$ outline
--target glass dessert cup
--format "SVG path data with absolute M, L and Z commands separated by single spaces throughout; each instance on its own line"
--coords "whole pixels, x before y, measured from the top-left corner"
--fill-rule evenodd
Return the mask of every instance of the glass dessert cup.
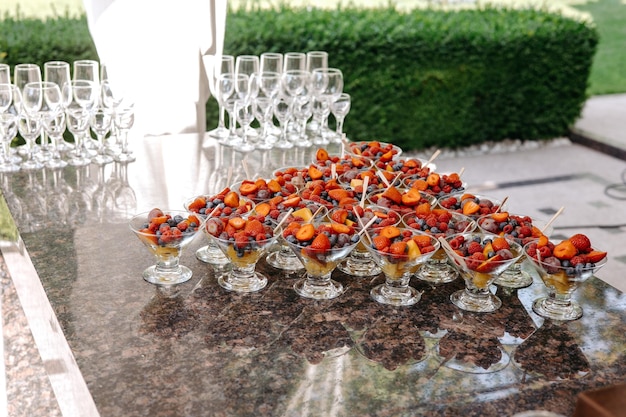
M 502 204 L 501 200 L 486 195 L 463 192 L 457 192 L 440 196 L 439 196 L 436 203 L 441 207 L 451 211 L 463 214 L 475 220 L 482 216 L 499 211 L 505 208 Z
M 279 223 L 288 224 L 293 222 L 306 223 L 311 223 L 317 226 L 326 218 L 328 212 L 327 208 L 318 203 L 306 200 L 300 200 L 299 204 L 286 220 L 284 218 L 288 211 L 283 207 L 279 216 L 275 219 L 270 216 L 269 219 L 275 227 Z M 268 254 L 266 258 L 266 262 L 273 267 L 289 272 L 295 272 L 305 267 L 281 235 L 277 240 L 279 249 Z
M 401 221 L 401 217 L 397 212 L 383 207 L 375 206 L 368 206 L 363 209 L 357 209 L 359 214 L 360 220 L 353 211 L 339 207 L 332 209 L 329 213 L 329 218 L 334 222 L 351 226 L 360 232 L 363 226 L 367 225 L 373 217 L 378 217 L 378 220 L 371 224 L 368 230 L 383 227 L 389 225 L 397 226 Z M 338 265 L 337 269 L 351 276 L 360 277 L 375 276 L 381 274 L 382 270 L 376 263 L 365 246 L 361 239 L 354 249 L 346 259 Z
M 502 211 L 482 216 L 477 219 L 478 226 L 483 232 L 496 234 L 515 241 L 523 246 L 531 241 L 538 239 L 542 235 L 549 237 L 554 229 L 544 221 Z M 517 289 L 528 287 L 533 284 L 533 277 L 521 268 L 526 258 L 522 256 L 498 276 L 494 283 L 502 287 Z
M 353 241 L 354 237 L 359 235 L 353 233 L 347 237 L 349 243 L 343 246 L 337 245 L 324 248 L 317 248 L 311 243 L 302 243 L 290 236 L 285 239 L 288 245 L 304 266 L 306 273 L 305 277 L 297 281 L 294 285 L 294 289 L 296 293 L 303 297 L 318 300 L 326 300 L 335 298 L 342 294 L 344 289 L 342 284 L 332 279 L 331 276 L 337 265 L 345 259 L 355 247 L 358 241 Z M 323 223 L 319 227 L 323 225 L 330 225 L 327 223 Z
M 266 276 L 256 271 L 256 264 L 267 252 L 272 245 L 276 242 L 278 232 L 274 235 L 271 227 L 263 225 L 266 232 L 264 237 L 251 238 L 243 240 L 226 236 L 222 232 L 221 237 L 217 237 L 210 235 L 231 263 L 232 268 L 218 277 L 218 284 L 226 290 L 243 293 L 256 292 L 266 287 L 268 280 Z
M 194 238 L 202 226 L 202 220 L 195 216 L 182 211 L 169 210 L 160 213 L 161 215 L 154 215 L 154 211 L 146 212 L 133 216 L 129 222 L 130 228 L 156 258 L 156 264 L 145 269 L 142 274 L 143 278 L 148 282 L 158 285 L 174 285 L 188 281 L 192 276 L 192 271 L 187 267 L 179 263 L 182 251 Z M 157 237 L 156 230 L 162 233 Z M 186 223 L 186 227 L 182 226 L 181 222 Z M 180 225 L 174 225 L 175 221 Z
M 452 234 L 473 232 L 476 228 L 476 222 L 464 215 L 457 213 L 449 212 L 450 218 L 446 224 L 446 231 L 441 231 L 442 227 L 439 223 L 429 226 L 429 216 L 421 216 L 416 213 L 411 213 L 403 216 L 403 222 L 406 227 L 439 237 L 451 236 Z M 448 257 L 443 247 L 440 247 L 424 264 L 415 275 L 421 280 L 437 285 L 451 282 L 458 278 L 459 274 L 455 268 L 451 265 Z M 437 213 L 436 209 L 433 214 Z
M 193 213 L 205 220 L 210 213 L 212 217 L 227 217 L 233 215 L 237 215 L 244 216 L 252 211 L 254 207 L 254 201 L 237 195 L 236 202 L 230 202 L 228 206 L 223 200 L 231 191 L 228 187 L 221 192 L 214 196 L 198 196 L 189 200 L 184 203 L 184 207 L 188 212 Z M 209 239 L 207 245 L 198 248 L 195 253 L 196 258 L 202 262 L 207 263 L 219 270 L 225 268 L 230 264 L 229 260 L 224 254 L 215 241 L 211 239 L 209 231 L 205 228 L 211 225 L 205 222 L 203 229 L 205 236 Z M 230 210 L 223 211 L 225 207 L 230 207 Z M 234 199 L 232 195 L 227 198 Z
M 545 297 L 541 297 L 533 302 L 532 308 L 535 313 L 545 318 L 560 321 L 567 321 L 576 320 L 583 316 L 583 312 L 582 307 L 576 302 L 572 300 L 572 295 L 579 286 L 594 275 L 596 271 L 605 265 L 607 261 L 606 257 L 595 263 L 578 264 L 577 267 L 556 265 L 550 262 L 550 258 L 542 259 L 537 259 L 528 252 L 529 248 L 535 242 L 530 242 L 524 246 L 524 253 L 541 278 L 549 294 Z
M 491 292 L 489 287 L 501 273 L 522 256 L 522 246 L 513 241 L 505 239 L 509 246 L 507 257 L 501 255 L 500 251 L 486 250 L 486 252 L 494 252 L 489 254 L 485 260 L 478 260 L 468 256 L 463 256 L 455 250 L 452 240 L 462 237 L 466 243 L 476 242 L 485 247 L 498 236 L 484 233 L 463 233 L 446 238 L 447 244 L 442 245 L 451 262 L 465 281 L 465 289 L 457 291 L 450 295 L 451 302 L 462 310 L 474 312 L 492 312 L 500 308 L 502 302 L 496 295 Z
M 351 155 L 369 158 L 374 160 L 375 162 L 380 161 L 386 162 L 395 159 L 399 158 L 403 151 L 399 146 L 389 143 L 377 141 L 359 141 L 355 142 L 342 143 L 345 148 L 345 152 Z
M 436 238 L 411 229 L 403 228 L 396 228 L 401 232 L 401 237 L 406 243 L 406 250 L 396 254 L 392 249 L 394 243 L 386 250 L 378 250 L 374 243 L 379 235 L 375 232 L 369 241 L 367 236 L 362 239 L 366 242 L 366 247 L 374 260 L 384 273 L 385 282 L 373 288 L 370 292 L 371 297 L 379 303 L 397 306 L 409 306 L 417 303 L 421 298 L 421 293 L 409 285 L 410 278 L 436 251 L 441 246 Z M 427 242 L 418 244 L 413 238 L 422 236 Z M 429 246 L 430 250 L 424 250 L 424 246 Z M 385 234 L 382 228 L 380 233 Z

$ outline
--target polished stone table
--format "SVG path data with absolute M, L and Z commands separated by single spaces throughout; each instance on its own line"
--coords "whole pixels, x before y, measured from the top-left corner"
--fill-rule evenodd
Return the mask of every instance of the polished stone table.
M 544 293 L 543 285 L 532 270 L 534 285 L 514 292 L 493 287 L 504 303 L 501 309 L 488 315 L 462 312 L 449 302 L 449 293 L 463 287 L 460 281 L 434 288 L 414 278 L 412 285 L 424 292 L 420 303 L 407 309 L 378 305 L 369 298 L 369 291 L 382 277 L 352 278 L 336 271 L 334 275 L 347 289 L 338 299 L 320 302 L 299 298 L 291 288 L 299 274 L 286 275 L 262 261 L 257 268 L 269 277 L 269 286 L 255 294 L 228 293 L 216 284 L 216 271 L 196 259 L 193 252 L 207 241 L 200 235 L 183 254 L 182 263 L 193 270 L 193 279 L 173 289 L 157 287 L 142 280 L 141 272 L 154 261 L 126 224 L 130 215 L 156 207 L 182 209 L 184 201 L 196 195 L 216 193 L 228 184 L 246 177 L 269 176 L 277 167 L 309 163 L 312 150 L 257 152 L 246 157 L 199 135 L 179 135 L 167 137 L 150 137 L 133 144 L 139 159 L 132 164 L 81 168 L 68 167 L 60 172 L 20 173 L 2 176 L 2 254 L 5 355 L 24 356 L 7 367 L 10 415 L 129 416 L 503 416 L 530 409 L 544 409 L 571 416 L 578 392 L 622 382 L 626 373 L 626 295 L 593 277 L 574 295 L 585 311 L 582 319 L 566 323 L 544 321 L 529 309 L 533 300 Z M 24 361 L 33 365 L 29 374 L 13 372 Z M 28 381 L 36 388 L 25 389 L 11 378 Z M 25 323 L 33 336 L 19 334 Z

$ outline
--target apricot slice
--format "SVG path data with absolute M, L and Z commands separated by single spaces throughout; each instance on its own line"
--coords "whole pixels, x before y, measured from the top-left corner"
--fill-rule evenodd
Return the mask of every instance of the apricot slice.
M 400 236 L 401 232 L 400 229 L 394 226 L 386 226 L 381 229 L 379 235 L 386 237 L 391 240 L 392 239 L 396 237 Z
M 397 188 L 392 186 L 392 187 L 387 188 L 382 194 L 383 197 L 387 198 L 397 204 L 402 204 L 402 195 Z
M 277 193 L 281 191 L 281 187 L 280 183 L 276 180 L 275 179 L 271 179 L 267 184 L 268 189 L 274 193 Z
M 413 188 L 412 188 L 408 190 L 401 196 L 401 201 L 405 206 L 409 206 L 410 207 L 418 205 L 420 202 L 422 197 L 420 193 L 417 189 Z
M 333 189 L 328 191 L 328 195 L 334 200 L 339 201 L 343 199 L 343 198 L 350 197 L 350 193 L 347 190 L 340 188 L 336 189 Z
M 308 173 L 309 177 L 313 180 L 317 180 L 323 177 L 323 172 L 315 167 L 314 166 L 310 166 L 308 170 Z
M 283 201 L 283 205 L 288 208 L 295 207 L 300 203 L 301 199 L 301 197 L 297 196 L 293 196 Z
M 253 193 L 257 191 L 258 190 L 258 186 L 254 183 L 250 182 L 243 182 L 239 188 L 239 191 L 241 195 L 248 195 Z
M 265 202 L 256 205 L 255 210 L 258 215 L 263 216 L 267 216 L 271 210 L 271 207 L 269 203 Z
M 303 225 L 303 226 L 299 228 L 295 235 L 296 239 L 297 239 L 302 242 L 307 241 L 313 238 L 315 234 L 315 226 L 312 224 L 308 223 Z
M 188 206 L 189 211 L 197 212 L 206 206 L 206 198 L 204 197 L 196 197 Z
M 553 250 L 553 255 L 557 258 L 563 260 L 569 260 L 577 254 L 577 250 L 571 241 L 565 240 L 555 246 Z
M 471 215 L 477 213 L 480 209 L 480 208 L 479 204 L 474 201 L 469 201 L 463 205 L 462 213 L 465 215 Z
M 353 230 L 350 226 L 338 223 L 332 223 L 331 228 L 338 234 L 343 234 L 341 233 L 350 234 L 354 231 Z
M 226 194 L 223 201 L 226 206 L 233 208 L 239 207 L 239 195 L 234 191 L 230 191 L 230 192 Z
M 608 252 L 593 250 L 587 254 L 586 255 L 586 259 L 587 261 L 592 263 L 596 263 L 600 261 L 606 257 L 607 253 Z
M 492 214 L 492 218 L 498 223 L 507 221 L 507 220 L 509 217 L 509 213 L 507 212 L 498 212 Z
M 430 173 L 427 178 L 426 180 L 427 184 L 431 187 L 438 185 L 439 185 L 440 181 L 440 175 L 436 173 Z
M 420 191 L 424 191 L 428 189 L 428 183 L 423 179 L 417 179 L 412 183 L 411 187 Z
M 240 217 L 234 217 L 229 219 L 228 224 L 237 230 L 244 228 L 246 224 L 246 220 Z
M 329 156 L 328 152 L 324 149 L 323 148 L 319 148 L 316 152 L 316 159 L 319 161 L 325 161 L 329 160 Z

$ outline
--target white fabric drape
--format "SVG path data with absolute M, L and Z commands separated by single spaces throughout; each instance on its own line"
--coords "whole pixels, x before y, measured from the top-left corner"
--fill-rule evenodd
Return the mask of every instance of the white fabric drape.
M 101 63 L 106 64 L 109 79 L 135 101 L 136 115 L 136 128 L 144 134 L 162 134 L 205 131 L 205 106 L 210 94 L 206 75 L 211 70 L 203 68 L 206 60 L 202 56 L 222 55 L 227 5 L 225 0 L 84 0 L 90 32 L 94 40 Z

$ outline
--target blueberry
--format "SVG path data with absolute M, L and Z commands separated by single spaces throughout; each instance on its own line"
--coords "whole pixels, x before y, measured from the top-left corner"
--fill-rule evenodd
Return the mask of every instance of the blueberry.
M 353 243 L 357 243 L 359 241 L 360 237 L 358 234 L 354 234 L 351 238 L 351 242 Z
M 180 215 L 176 215 L 175 214 L 174 219 L 176 223 L 177 224 L 184 220 L 184 218 Z

